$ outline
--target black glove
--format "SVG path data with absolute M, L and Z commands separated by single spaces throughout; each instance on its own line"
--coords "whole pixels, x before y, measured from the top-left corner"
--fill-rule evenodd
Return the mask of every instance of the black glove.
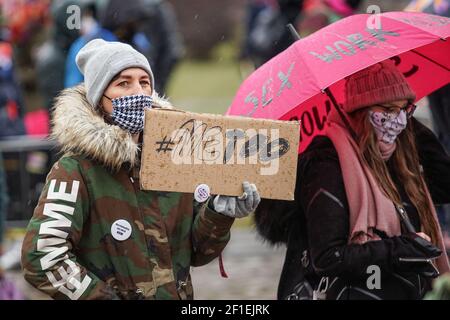
M 429 257 L 431 259 L 435 259 L 439 257 L 442 253 L 442 251 L 437 247 L 435 245 L 416 234 L 414 233 L 408 233 L 401 236 L 404 237 L 404 238 L 410 240 L 413 245 L 419 250 L 423 252 L 425 256 Z
M 432 261 L 441 255 L 442 251 L 433 244 L 414 233 L 408 233 L 398 237 L 398 240 L 404 244 L 397 250 L 397 252 L 393 258 L 393 265 L 395 270 L 401 272 L 411 272 L 418 273 L 425 277 L 429 277 L 434 278 L 438 276 L 439 272 L 433 264 Z

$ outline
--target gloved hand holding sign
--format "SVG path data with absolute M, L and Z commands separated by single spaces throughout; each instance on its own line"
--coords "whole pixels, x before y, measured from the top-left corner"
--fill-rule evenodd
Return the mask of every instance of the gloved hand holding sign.
M 259 204 L 261 200 L 260 196 L 258 192 L 255 184 L 251 184 L 244 180 L 243 185 L 244 192 L 243 195 L 239 197 L 233 196 L 229 196 L 217 195 L 212 199 L 211 199 L 209 204 L 210 208 L 217 212 L 230 217 L 235 218 L 242 218 L 247 216 L 255 210 Z

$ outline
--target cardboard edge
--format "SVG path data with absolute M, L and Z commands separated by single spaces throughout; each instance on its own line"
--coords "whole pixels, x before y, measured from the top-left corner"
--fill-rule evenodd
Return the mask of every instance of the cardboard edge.
M 166 112 L 164 111 L 175 112 L 179 112 L 187 116 L 193 115 L 193 116 L 216 117 L 220 117 L 223 122 L 228 119 L 239 120 L 243 120 L 247 121 L 248 119 L 259 121 L 257 122 L 269 121 L 285 125 L 294 126 L 298 128 L 299 134 L 301 130 L 301 121 L 297 120 L 278 120 L 262 118 L 252 118 L 243 116 L 227 115 L 219 114 L 203 113 L 199 113 L 187 111 L 175 108 L 170 109 L 157 107 L 147 110 L 145 114 L 147 119 L 148 115 L 152 113 L 151 111 Z M 293 192 L 285 197 L 276 199 L 276 200 L 295 201 L 295 186 L 297 182 L 297 176 L 295 173 L 294 182 L 294 188 Z M 143 166 L 143 162 L 141 161 L 139 173 L 140 186 L 141 190 L 148 190 L 142 178 Z M 300 138 L 299 136 L 295 140 L 298 150 L 300 143 Z M 294 168 L 297 172 L 298 161 L 295 161 Z M 143 153 L 144 148 L 144 144 L 143 142 L 141 157 Z M 266 199 L 273 199 L 271 198 L 263 198 Z

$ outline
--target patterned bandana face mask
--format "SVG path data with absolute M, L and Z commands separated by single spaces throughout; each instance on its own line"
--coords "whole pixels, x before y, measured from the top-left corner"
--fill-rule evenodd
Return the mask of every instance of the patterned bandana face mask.
M 401 110 L 398 115 L 389 113 L 387 112 L 369 111 L 369 119 L 371 123 L 375 130 L 378 140 L 382 141 L 389 144 L 392 144 L 400 133 L 406 128 L 407 122 L 407 115 L 405 111 Z
M 142 132 L 144 127 L 144 123 L 145 109 L 152 107 L 152 96 L 144 95 L 135 95 L 125 96 L 113 99 L 108 98 L 110 97 L 104 96 L 109 99 L 110 99 L 113 105 L 113 112 L 111 116 L 112 122 L 116 125 L 132 134 L 136 134 Z

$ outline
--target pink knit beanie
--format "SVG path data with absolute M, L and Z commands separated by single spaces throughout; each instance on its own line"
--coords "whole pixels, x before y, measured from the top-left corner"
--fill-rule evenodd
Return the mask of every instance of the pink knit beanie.
M 391 60 L 385 60 L 360 71 L 348 77 L 346 83 L 346 102 L 344 105 L 344 109 L 347 113 L 351 113 L 359 109 L 378 104 L 382 104 L 400 100 L 408 100 L 414 103 L 416 96 L 415 92 L 411 88 L 403 75 L 395 66 Z

